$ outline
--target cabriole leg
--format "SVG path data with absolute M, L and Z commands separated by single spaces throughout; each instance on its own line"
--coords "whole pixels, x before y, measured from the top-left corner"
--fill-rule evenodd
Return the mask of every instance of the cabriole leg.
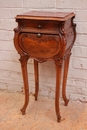
M 62 64 L 57 64 L 56 62 L 56 86 L 55 99 L 55 107 L 57 119 L 57 120 L 59 123 L 61 119 L 60 112 L 59 104 L 60 92 L 60 88 L 61 78 L 61 74 Z
M 35 77 L 35 99 L 37 102 L 37 98 L 39 89 L 39 82 L 38 69 L 38 61 L 34 60 L 34 65 Z
M 27 67 L 27 62 L 29 58 L 28 55 L 24 55 L 20 57 L 20 59 L 22 71 L 23 78 L 24 84 L 25 97 L 25 101 L 23 106 L 21 110 L 22 114 L 25 115 L 25 113 L 27 106 L 29 102 L 29 93 L 28 80 Z
M 65 106 L 67 106 L 69 101 L 66 96 L 66 85 L 68 72 L 69 65 L 70 55 L 65 59 L 64 63 L 64 67 L 63 78 L 62 91 L 62 96 L 65 103 Z

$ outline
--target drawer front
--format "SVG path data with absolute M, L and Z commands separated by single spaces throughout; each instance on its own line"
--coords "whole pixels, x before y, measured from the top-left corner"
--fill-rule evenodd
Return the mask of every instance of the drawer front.
M 36 32 L 34 31 L 38 32 L 42 32 L 45 33 L 50 32 L 51 33 L 52 32 L 56 34 L 60 33 L 59 32 L 59 25 L 60 27 L 59 22 L 55 21 L 51 21 L 41 20 L 22 20 L 21 23 L 22 23 L 22 27 L 30 32 Z
M 51 58 L 56 55 L 60 52 L 60 40 L 59 36 L 55 35 L 54 37 L 54 35 L 50 35 L 40 34 L 39 35 L 37 34 L 21 33 L 19 37 L 19 45 L 22 50 L 27 53 L 30 57 L 43 58 Z

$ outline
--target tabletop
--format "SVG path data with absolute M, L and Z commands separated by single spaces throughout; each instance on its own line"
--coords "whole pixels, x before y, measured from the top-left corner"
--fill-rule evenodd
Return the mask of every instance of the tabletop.
M 65 21 L 75 16 L 76 15 L 72 12 L 50 12 L 36 11 L 30 11 L 32 12 L 28 12 L 21 14 L 18 15 L 14 18 L 19 19 L 37 19 L 44 20 L 42 19 L 47 20 L 54 20 L 61 21 Z

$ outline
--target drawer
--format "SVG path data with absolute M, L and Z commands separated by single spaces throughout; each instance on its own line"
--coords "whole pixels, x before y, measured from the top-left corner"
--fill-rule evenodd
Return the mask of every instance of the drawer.
M 58 21 L 54 21 L 42 20 L 23 20 L 25 19 L 21 20 L 22 28 L 26 29 L 26 31 L 31 32 L 39 32 L 48 33 L 46 32 L 51 33 L 58 34 L 59 32 L 59 28 L 60 24 L 59 26 L 60 23 Z
M 19 36 L 19 45 L 21 49 L 25 52 L 31 57 L 42 58 L 47 58 L 45 59 L 50 58 L 51 58 L 56 55 L 60 52 L 60 48 L 61 44 L 59 43 L 61 43 L 60 39 L 58 35 L 53 35 L 37 34 L 25 33 L 21 33 Z

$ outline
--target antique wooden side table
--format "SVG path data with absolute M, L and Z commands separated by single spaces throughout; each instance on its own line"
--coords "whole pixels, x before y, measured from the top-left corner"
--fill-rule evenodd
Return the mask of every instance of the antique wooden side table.
M 38 67 L 38 62 L 44 62 L 48 60 L 52 60 L 55 64 L 56 68 L 56 81 L 55 100 L 55 108 L 57 117 L 57 121 L 60 122 L 61 119 L 59 105 L 60 86 L 61 78 L 61 73 L 63 62 L 64 64 L 63 80 L 62 89 L 62 94 L 65 104 L 66 105 L 67 105 L 69 100 L 67 99 L 66 94 L 66 82 L 68 70 L 70 56 L 72 47 L 74 43 L 76 37 L 75 24 L 73 23 L 73 19 L 75 16 L 76 15 L 72 12 L 73 13 L 57 12 L 45 12 L 33 11 L 31 12 L 30 12 L 19 15 L 16 16 L 16 22 L 18 22 L 18 27 L 14 29 L 15 34 L 14 35 L 14 43 L 15 47 L 20 55 L 20 60 L 22 71 L 24 84 L 25 96 L 25 100 L 23 108 L 21 110 L 22 114 L 25 114 L 26 108 L 28 104 L 29 100 L 29 90 L 28 83 L 27 66 L 27 62 L 29 58 L 33 58 L 34 60 L 35 81 L 35 100 L 37 100 L 38 92 L 39 88 Z

